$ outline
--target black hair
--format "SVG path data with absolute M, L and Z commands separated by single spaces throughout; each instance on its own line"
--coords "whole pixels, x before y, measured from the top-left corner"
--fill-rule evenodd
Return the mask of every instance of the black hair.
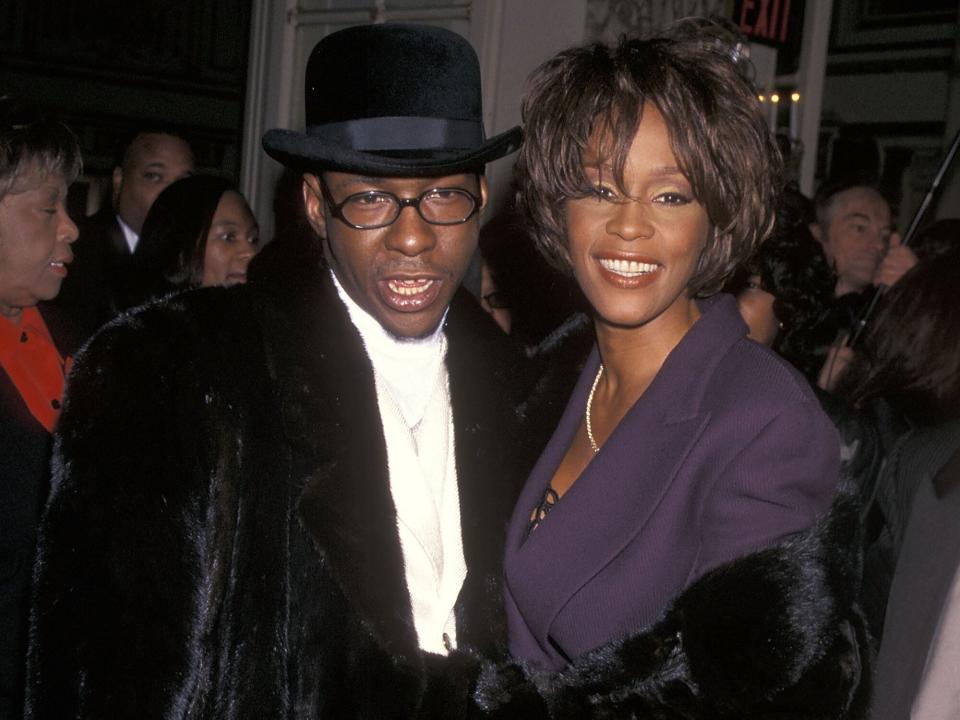
M 960 417 L 960 312 L 960 252 L 955 250 L 935 258 L 921 261 L 901 277 L 881 298 L 856 350 L 856 354 L 837 385 L 836 393 L 855 406 L 862 406 L 874 398 L 883 398 L 911 422 L 918 425 L 931 425 Z
M 127 155 L 133 143 L 144 135 L 168 135 L 179 139 L 185 142 L 193 155 L 193 145 L 187 140 L 179 129 L 170 125 L 158 124 L 150 124 L 148 125 L 140 125 L 121 134 L 114 146 L 113 163 L 114 168 L 122 168 L 126 160 Z
M 137 301 L 141 302 L 173 290 L 197 286 L 201 283 L 207 238 L 216 209 L 223 195 L 237 189 L 230 181 L 216 176 L 204 175 L 192 175 L 172 183 L 159 194 L 147 214 L 139 240 L 134 262 L 135 284 L 138 288 Z
M 834 303 L 835 278 L 820 244 L 812 235 L 808 227 L 812 217 L 811 202 L 795 188 L 788 187 L 781 195 L 777 208 L 775 229 L 772 235 L 761 244 L 757 252 L 743 267 L 729 288 L 736 293 L 750 276 L 759 275 L 762 289 L 774 296 L 773 312 L 782 326 L 771 347 L 814 383 L 826 357 L 826 349 L 835 338 L 840 326 Z

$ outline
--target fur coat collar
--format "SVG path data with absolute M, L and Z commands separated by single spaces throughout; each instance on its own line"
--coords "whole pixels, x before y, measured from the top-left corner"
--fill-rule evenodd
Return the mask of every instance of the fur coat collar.
M 865 623 L 856 601 L 860 577 L 858 508 L 851 495 L 839 495 L 830 514 L 817 525 L 773 547 L 748 555 L 710 572 L 678 596 L 659 622 L 642 632 L 587 653 L 561 672 L 550 676 L 516 665 L 485 666 L 475 694 L 481 717 L 538 719 L 655 718 L 677 720 L 767 719 L 790 720 L 861 720 L 867 716 L 872 661 Z
M 469 676 L 451 673 L 443 694 L 429 683 L 414 632 L 386 467 L 385 448 L 369 361 L 326 274 L 310 272 L 292 282 L 189 292 L 146 307 L 109 324 L 77 358 L 56 444 L 52 495 L 41 524 L 28 667 L 28 717 L 247 718 L 414 717 L 441 695 L 467 705 Z M 505 638 L 500 581 L 503 536 L 512 503 L 539 448 L 519 444 L 514 400 L 523 394 L 522 373 L 495 325 L 468 297 L 455 298 L 446 326 L 464 550 L 468 573 L 456 606 L 458 642 L 487 656 L 503 657 Z

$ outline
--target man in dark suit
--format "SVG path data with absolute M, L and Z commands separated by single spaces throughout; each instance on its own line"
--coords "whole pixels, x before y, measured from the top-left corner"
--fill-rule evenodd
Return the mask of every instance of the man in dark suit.
M 111 203 L 79 223 L 80 235 L 75 247 L 75 260 L 71 276 L 65 283 L 60 303 L 71 306 L 83 313 L 89 324 L 96 327 L 128 307 L 131 265 L 145 217 L 158 194 L 171 183 L 191 173 L 194 167 L 193 152 L 185 139 L 165 130 L 142 130 L 134 133 L 123 143 L 113 170 Z
M 322 239 L 322 252 L 294 271 L 285 262 L 252 269 L 247 286 L 200 290 L 145 309 L 105 329 L 77 360 L 61 429 L 54 485 L 41 530 L 28 678 L 28 718 L 95 717 L 305 718 L 458 716 L 466 712 L 470 684 L 456 672 L 468 652 L 438 661 L 453 648 L 475 649 L 492 658 L 506 654 L 500 583 L 504 530 L 518 488 L 539 448 L 524 448 L 514 402 L 524 394 L 516 360 L 498 327 L 458 286 L 478 240 L 480 212 L 488 201 L 484 164 L 519 147 L 519 127 L 489 139 L 483 134 L 478 60 L 466 40 L 447 30 L 403 25 L 352 27 L 321 40 L 307 65 L 306 133 L 274 130 L 263 138 L 268 153 L 302 174 L 306 215 Z

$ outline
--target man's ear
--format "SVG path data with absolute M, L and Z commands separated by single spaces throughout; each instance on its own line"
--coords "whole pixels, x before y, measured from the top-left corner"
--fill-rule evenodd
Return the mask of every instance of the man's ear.
M 302 188 L 304 205 L 307 218 L 316 233 L 322 238 L 326 238 L 326 210 L 318 177 L 311 173 L 304 173 Z
M 808 224 L 808 228 L 813 237 L 819 242 L 823 243 L 822 230 L 818 222 L 813 222 Z
M 488 183 L 485 175 L 479 175 L 479 186 L 481 201 L 481 210 L 486 209 L 489 200 Z

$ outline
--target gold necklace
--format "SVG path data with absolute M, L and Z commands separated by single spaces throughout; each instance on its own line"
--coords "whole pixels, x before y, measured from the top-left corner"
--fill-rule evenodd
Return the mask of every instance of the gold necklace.
M 589 394 L 586 405 L 585 414 L 585 424 L 589 443 L 594 454 L 598 453 L 600 448 L 596 442 L 593 434 L 591 420 L 591 414 L 593 398 L 604 368 L 602 362 L 599 367 Z

